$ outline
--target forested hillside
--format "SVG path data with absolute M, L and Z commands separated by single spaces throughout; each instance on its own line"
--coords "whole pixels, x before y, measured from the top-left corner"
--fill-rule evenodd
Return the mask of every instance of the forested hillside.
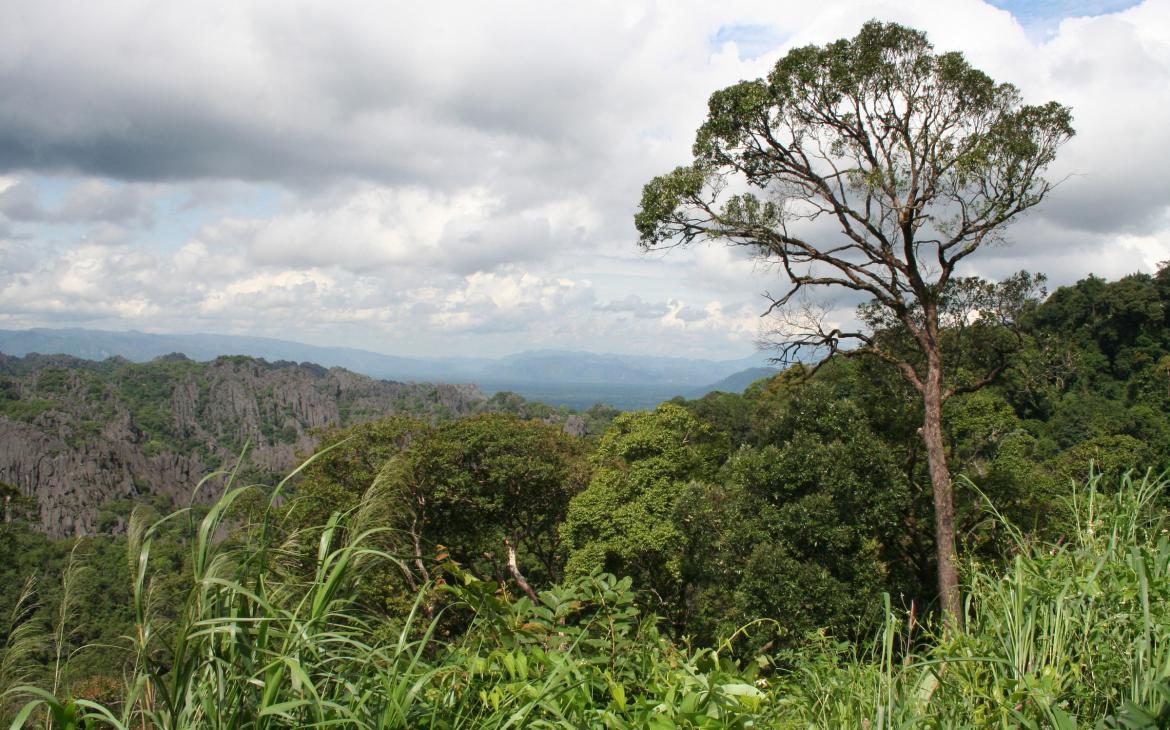
M 248 438 L 268 454 L 294 449 L 307 428 L 320 426 L 320 453 L 282 487 L 230 492 L 201 531 L 183 516 L 143 532 L 165 510 L 140 498 L 128 534 L 52 542 L 27 527 L 38 520 L 12 499 L 0 530 L 0 549 L 11 557 L 0 574 L 10 647 L 21 627 L 46 633 L 64 617 L 70 629 L 27 651 L 26 676 L 56 679 L 70 695 L 120 703 L 129 640 L 147 624 L 155 636 L 133 661 L 172 661 L 173 642 L 210 565 L 200 551 L 246 551 L 222 563 L 244 579 L 312 586 L 332 564 L 319 551 L 370 548 L 387 559 L 362 558 L 331 621 L 409 642 L 445 677 L 444 662 L 487 661 L 470 675 L 492 683 L 512 652 L 544 647 L 530 662 L 553 662 L 551 650 L 578 641 L 585 667 L 607 641 L 615 652 L 607 686 L 611 711 L 626 718 L 681 677 L 653 674 L 657 662 L 715 662 L 682 647 L 716 647 L 725 687 L 780 686 L 795 697 L 828 690 L 801 683 L 810 661 L 826 673 L 870 672 L 869 664 L 839 664 L 868 647 L 885 621 L 889 653 L 931 655 L 963 650 L 937 633 L 929 486 L 918 435 L 920 403 L 891 368 L 870 358 L 839 357 L 814 373 L 799 365 L 736 392 L 665 403 L 652 411 L 591 414 L 613 422 L 599 437 L 572 435 L 549 412 L 519 399 L 370 381 L 340 372 L 233 358 L 203 365 L 176 358 L 141 366 L 61 360 L 6 360 L 7 428 L 54 430 L 63 444 L 82 422 L 79 402 L 106 402 L 143 460 L 194 452 L 203 464 L 226 459 Z M 1050 591 L 1037 582 L 1064 580 L 1066 543 L 1116 562 L 1098 600 L 1126 602 L 1121 593 L 1144 584 L 1133 623 L 1100 623 L 1088 612 L 1076 619 L 1124 644 L 1142 623 L 1170 620 L 1165 568 L 1155 560 L 1130 584 L 1129 550 L 1164 551 L 1167 499 L 1160 483 L 1123 482 L 1123 475 L 1170 467 L 1170 270 L 1109 282 L 1091 278 L 1058 290 L 1026 311 L 1014 366 L 989 388 L 952 398 L 944 415 L 949 455 L 958 475 L 958 524 L 976 631 L 1010 630 L 987 623 L 1007 607 L 996 590 Z M 785 701 L 754 688 L 712 694 L 695 706 L 728 719 Z M 1122 695 L 1090 695 L 1076 679 L 1063 678 L 1050 696 L 1094 715 L 1120 710 Z M 523 673 L 511 675 L 519 685 L 459 710 L 487 714 L 522 700 Z M 869 678 L 909 697 L 900 711 L 914 713 L 910 678 L 883 670 Z M 228 414 L 184 432 L 182 414 L 191 412 L 176 394 L 190 393 L 197 412 Z M 1093 542 L 1105 519 L 1137 520 L 1102 545 Z M 530 667 L 531 681 L 567 682 L 551 664 Z M 149 543 L 148 573 L 131 572 L 132 558 Z M 1020 718 L 1052 709 L 1028 693 Z M 441 712 L 435 700 L 415 696 L 412 712 Z M 1133 668 L 1095 668 L 1105 684 Z M 1139 686 L 1152 703 L 1160 681 L 1153 674 Z M 1015 683 L 1056 664 L 1029 664 Z M 382 408 L 413 414 L 366 420 Z M 230 400 L 251 382 L 251 401 Z M 1029 570 L 1000 585 L 999 572 Z M 1147 636 L 1146 657 L 1165 648 Z M 18 603 L 26 576 L 34 573 L 24 604 Z M 600 635 L 591 615 L 618 633 Z M 955 674 L 975 687 L 990 679 Z M 101 435 L 113 448 L 120 432 Z
M 138 364 L 118 359 L 95 362 L 63 356 L 30 355 L 20 359 L 0 354 L 0 482 L 6 490 L 5 519 L 27 512 L 30 523 L 56 538 L 124 530 L 132 504 L 145 501 L 161 508 L 187 504 L 193 485 L 220 468 L 231 467 L 248 446 L 238 479 L 266 481 L 289 470 L 318 445 L 315 430 L 373 420 L 395 414 L 409 414 L 426 420 L 447 419 L 485 410 L 511 410 L 567 421 L 566 415 L 502 392 L 491 400 L 473 386 L 379 381 L 338 368 L 232 356 L 199 363 L 177 354 Z M 204 489 L 204 500 L 216 497 L 223 480 L 215 480 Z M 571 428 L 584 429 L 584 421 L 577 418 Z
M 868 634 L 883 592 L 921 612 L 935 604 L 934 544 L 929 482 L 919 429 L 921 404 L 915 393 L 886 362 L 843 356 L 821 367 L 810 380 L 803 365 L 753 384 L 744 393 L 713 393 L 697 400 L 676 399 L 653 410 L 619 414 L 590 451 L 590 478 L 582 487 L 522 496 L 515 486 L 482 494 L 484 479 L 518 485 L 521 480 L 510 461 L 497 466 L 445 447 L 440 462 L 429 456 L 429 436 L 403 439 L 379 433 L 420 432 L 423 424 L 358 426 L 335 436 L 354 434 L 382 445 L 383 457 L 400 467 L 393 526 L 408 532 L 417 521 L 423 543 L 440 544 L 465 566 L 510 581 L 501 546 L 509 539 L 520 546 L 519 569 L 545 578 L 585 577 L 599 570 L 633 578 L 645 608 L 663 617 L 668 634 L 710 646 L 728 638 L 739 626 L 774 617 L 739 638 L 746 649 L 789 647 L 802 643 L 806 632 L 827 628 L 834 636 L 855 640 Z M 1015 366 L 985 390 L 955 396 L 946 406 L 944 421 L 949 459 L 961 478 L 957 492 L 957 524 L 964 553 L 997 562 L 1009 552 L 1001 529 L 987 526 L 989 504 L 1010 522 L 1038 538 L 1058 539 L 1076 526 L 1062 499 L 1071 484 L 1084 482 L 1094 472 L 1114 484 L 1124 472 L 1170 468 L 1170 269 L 1113 282 L 1091 278 L 1059 290 L 1024 313 Z M 356 504 L 376 475 L 375 468 L 358 472 L 358 479 L 311 480 L 305 494 L 325 488 L 329 505 Z M 514 518 L 529 526 L 531 537 L 555 541 L 555 560 L 526 556 L 522 540 L 501 527 Z M 524 425 L 471 423 L 455 441 L 462 444 L 514 438 L 510 431 Z M 465 505 L 457 520 L 433 512 L 444 499 Z M 327 453 L 310 471 L 350 472 Z M 457 474 L 483 468 L 487 475 L 465 483 Z M 531 533 L 534 508 L 545 522 Z M 485 500 L 505 500 L 487 512 Z M 515 442 L 510 448 L 538 459 Z

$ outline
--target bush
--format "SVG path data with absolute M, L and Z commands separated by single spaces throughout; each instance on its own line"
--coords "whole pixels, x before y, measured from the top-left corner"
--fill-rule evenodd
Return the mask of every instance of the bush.
M 1163 728 L 1170 717 L 1170 539 L 1166 528 L 1166 479 L 1122 477 L 1119 488 L 1103 489 L 1098 475 L 1068 498 L 1076 529 L 1056 543 L 1029 537 L 1001 520 L 997 528 L 1014 535 L 1015 554 L 1006 569 L 967 561 L 967 630 L 948 632 L 884 601 L 885 623 L 870 648 L 863 650 L 816 630 L 803 645 L 738 665 L 719 648 L 693 649 L 673 643 L 658 630 L 659 619 L 642 611 L 631 579 L 600 573 L 579 576 L 530 598 L 511 599 L 498 582 L 481 580 L 449 562 L 436 587 L 450 597 L 442 611 L 466 613 L 466 632 L 440 640 L 433 631 L 441 617 L 421 620 L 422 591 L 404 622 L 393 624 L 360 601 L 362 583 L 380 567 L 397 565 L 397 556 L 370 547 L 380 528 L 363 524 L 364 505 L 312 531 L 318 549 L 310 580 L 286 563 L 287 555 L 301 555 L 300 532 L 275 539 L 265 518 L 226 541 L 227 516 L 247 490 L 231 488 L 198 525 L 192 522 L 188 588 L 172 630 L 163 634 L 151 598 L 157 577 L 147 569 L 154 536 L 180 513 L 132 535 L 134 625 L 129 645 L 132 669 L 118 692 L 105 678 L 77 684 L 72 699 L 23 685 L 0 694 L 1 706 L 17 707 L 12 728 L 47 714 L 57 727 L 284 728 L 333 725 L 353 728 L 474 727 L 608 728 L 901 727 Z

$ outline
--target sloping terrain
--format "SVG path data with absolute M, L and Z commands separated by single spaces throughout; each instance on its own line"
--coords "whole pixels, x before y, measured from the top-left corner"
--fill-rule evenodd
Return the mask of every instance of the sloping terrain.
M 482 409 L 488 400 L 475 386 L 404 383 L 376 380 L 338 368 L 228 356 L 202 364 L 174 354 L 141 365 L 118 359 L 95 362 L 64 356 L 0 357 L 0 482 L 16 488 L 25 509 L 36 510 L 40 527 L 55 538 L 121 529 L 130 499 L 186 504 L 192 486 L 214 470 L 232 465 L 246 444 L 249 451 L 242 468 L 256 478 L 287 471 L 314 446 L 312 429 L 358 422 L 397 413 L 436 418 L 461 416 Z M 210 484 L 207 497 L 214 496 L 215 484 Z

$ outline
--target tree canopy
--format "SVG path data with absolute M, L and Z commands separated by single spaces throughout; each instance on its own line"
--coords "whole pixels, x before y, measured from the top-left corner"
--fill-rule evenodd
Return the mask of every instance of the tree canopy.
M 794 49 L 778 61 L 767 78 L 741 82 L 711 95 L 707 119 L 697 131 L 693 162 L 647 183 L 635 221 L 644 249 L 712 240 L 746 247 L 783 270 L 788 283 L 768 310 L 780 317 L 777 345 L 786 359 L 808 349 L 825 354 L 871 354 L 894 365 L 923 398 L 923 434 L 934 491 L 940 598 L 952 620 L 960 621 L 960 602 L 954 560 L 953 496 L 942 431 L 942 406 L 952 395 L 986 385 L 1006 368 L 1002 357 L 959 383 L 944 385 L 944 335 L 947 306 L 971 297 L 971 317 L 988 325 L 1013 327 L 1024 286 L 983 284 L 958 277 L 958 266 L 985 244 L 1004 239 L 1004 225 L 1042 200 L 1054 185 L 1042 176 L 1061 144 L 1073 135 L 1070 110 L 1055 102 L 1026 106 L 1019 91 L 970 66 L 960 53 L 936 53 L 923 33 L 895 24 L 870 21 L 852 39 Z M 825 289 L 849 290 L 873 303 L 859 312 L 857 327 L 827 321 L 827 310 L 804 297 Z M 883 336 L 893 324 L 914 344 L 911 357 L 889 346 Z

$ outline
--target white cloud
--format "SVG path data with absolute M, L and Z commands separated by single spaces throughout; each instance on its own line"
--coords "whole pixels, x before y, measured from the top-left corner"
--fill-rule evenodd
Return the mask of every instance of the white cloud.
M 746 251 L 717 246 L 639 256 L 631 221 L 644 181 L 685 161 L 710 92 L 743 78 L 758 77 L 789 47 L 848 36 L 872 16 L 926 29 L 939 50 L 961 49 L 977 67 L 1020 86 L 1029 101 L 1058 100 L 1073 107 L 1078 136 L 1061 152 L 1054 173 L 1068 178 L 1042 207 L 1009 232 L 1014 245 L 979 252 L 971 271 L 998 276 L 1023 268 L 1050 272 L 1056 285 L 1094 272 L 1112 275 L 1170 258 L 1170 179 L 1158 164 L 1170 155 L 1170 3 L 1154 0 L 1116 14 L 1065 20 L 1039 40 L 1011 14 L 976 0 L 783 2 L 665 3 L 644 0 L 559 6 L 527 0 L 492 6 L 468 2 L 402 6 L 358 0 L 326 4 L 219 0 L 183 6 L 132 0 L 87 4 L 16 0 L 0 7 L 0 308 L 9 323 L 245 331 L 325 342 L 420 352 L 507 351 L 536 346 L 741 356 L 758 336 L 764 291 L 782 289 L 777 271 L 755 265 Z
M 82 318 L 123 318 L 131 320 L 158 315 L 161 310 L 150 292 L 162 283 L 153 279 L 155 263 L 149 255 L 126 248 L 112 250 L 107 246 L 81 244 L 62 257 L 12 277 L 0 286 L 0 310 L 13 314 L 39 315 L 50 318 L 62 316 Z
M 113 184 L 108 181 L 90 178 L 70 184 L 61 202 L 53 206 L 46 205 L 41 199 L 37 186 L 15 178 L 9 178 L 0 185 L 0 214 L 10 220 L 59 224 L 81 223 L 85 222 L 124 223 L 146 226 L 152 222 L 151 185 Z
M 419 188 L 396 189 L 370 186 L 324 208 L 301 208 L 260 221 L 255 221 L 256 227 L 246 245 L 251 257 L 259 264 L 286 264 L 308 266 L 335 266 L 357 271 L 433 260 L 446 227 L 471 218 L 482 221 L 496 204 L 481 189 L 441 196 Z
M 563 278 L 544 278 L 528 273 L 490 273 L 478 272 L 465 278 L 463 286 L 448 292 L 428 319 L 429 324 L 441 331 L 464 332 L 473 330 L 478 332 L 525 329 L 541 321 L 553 320 L 591 309 L 594 297 L 590 282 Z

